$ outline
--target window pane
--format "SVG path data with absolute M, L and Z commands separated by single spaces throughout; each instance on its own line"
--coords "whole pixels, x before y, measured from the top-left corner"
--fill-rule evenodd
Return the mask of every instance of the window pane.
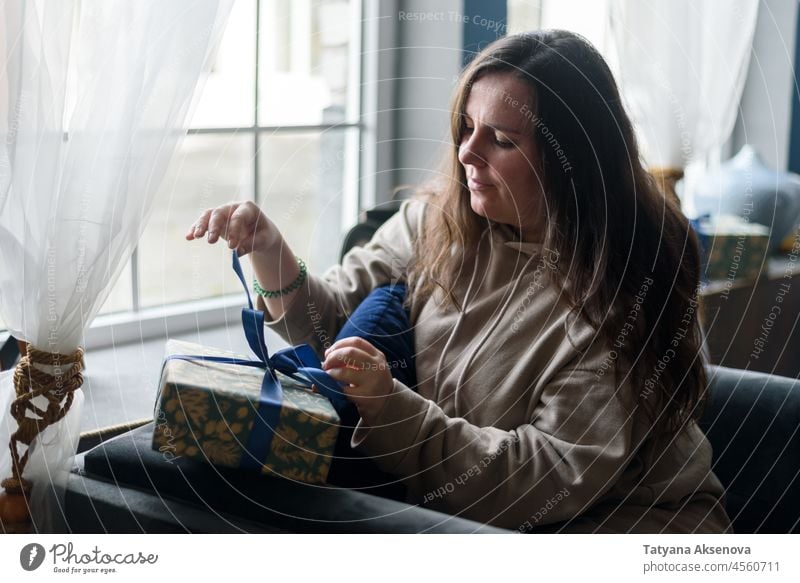
M 210 245 L 205 241 L 185 241 L 185 233 L 204 209 L 218 206 L 230 201 L 253 199 L 253 134 L 194 134 L 187 137 L 171 166 L 156 200 L 155 208 L 139 245 L 139 264 L 142 307 L 147 307 L 241 292 L 241 285 L 230 267 L 231 254 L 224 242 Z
M 581 34 L 585 37 L 607 58 L 607 53 L 610 48 L 609 23 L 609 16 L 610 10 L 608 0 L 595 0 L 588 2 L 581 0 L 544 0 L 541 21 L 541 27 L 565 29 Z
M 190 124 L 191 128 L 222 127 L 241 127 L 252 126 L 254 122 L 255 84 L 255 32 L 256 9 L 255 0 L 236 0 L 231 12 L 215 61 L 203 87 L 203 91 Z
M 514 34 L 522 32 L 534 30 L 540 28 L 541 22 L 540 22 L 543 0 L 508 0 L 507 5 L 507 20 L 508 26 L 507 30 L 508 34 Z
M 108 297 L 98 313 L 99 314 L 105 314 L 123 311 L 128 311 L 133 308 L 131 263 L 130 259 L 120 274 L 119 278 L 113 287 Z
M 357 115 L 358 70 L 358 35 L 360 19 L 357 0 L 261 0 L 259 68 L 259 125 L 281 125 L 334 123 L 353 120 Z
M 298 132 L 261 137 L 259 155 L 260 181 L 258 201 L 261 207 L 279 228 L 294 252 L 305 260 L 311 270 L 317 273 L 338 262 L 339 250 L 343 235 L 343 225 L 350 226 L 355 223 L 355 158 L 358 154 L 357 129 L 321 132 Z

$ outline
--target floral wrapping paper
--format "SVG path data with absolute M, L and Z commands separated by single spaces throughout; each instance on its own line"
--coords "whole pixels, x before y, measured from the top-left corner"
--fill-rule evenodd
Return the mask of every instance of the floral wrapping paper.
M 162 369 L 153 442 L 153 448 L 164 452 L 167 447 L 176 457 L 184 456 L 220 466 L 237 468 L 248 454 L 245 450 L 257 414 L 263 369 L 234 365 L 198 361 L 168 360 Z M 264 474 L 278 474 L 290 479 L 311 483 L 325 483 L 330 466 L 337 437 L 340 420 L 329 399 L 313 392 L 285 375 L 277 373 L 283 389 L 283 399 L 278 426 L 275 430 L 266 460 L 259 460 Z M 247 358 L 232 353 L 178 340 L 167 340 L 166 355 L 199 355 Z

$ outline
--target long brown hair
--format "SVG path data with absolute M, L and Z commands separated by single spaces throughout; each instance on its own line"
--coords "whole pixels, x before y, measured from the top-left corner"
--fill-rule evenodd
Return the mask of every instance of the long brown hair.
M 438 287 L 445 291 L 446 301 L 458 304 L 452 293 L 460 266 L 474 257 L 478 240 L 488 223 L 471 210 L 464 167 L 458 161 L 466 101 L 472 84 L 486 74 L 513 73 L 531 87 L 535 113 L 535 138 L 538 145 L 547 216 L 543 245 L 563 260 L 559 270 L 546 270 L 550 283 L 562 287 L 572 303 L 571 316 L 585 319 L 618 357 L 614 364 L 622 373 L 628 367 L 641 404 L 654 414 L 653 432 L 673 432 L 697 415 L 707 384 L 697 301 L 700 267 L 698 242 L 681 210 L 663 196 L 642 163 L 632 125 L 625 111 L 613 75 L 602 57 L 586 39 L 568 31 L 546 30 L 505 37 L 486 47 L 463 72 L 453 97 L 451 120 L 452 143 L 448 148 L 445 174 L 451 178 L 444 184 L 419 195 L 428 200 L 424 230 L 416 243 L 417 262 L 409 269 L 409 289 L 414 291 L 412 301 L 430 296 Z

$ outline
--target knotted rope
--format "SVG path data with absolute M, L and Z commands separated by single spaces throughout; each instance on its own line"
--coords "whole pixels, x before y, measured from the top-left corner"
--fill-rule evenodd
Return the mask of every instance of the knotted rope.
M 83 384 L 82 367 L 83 350 L 80 348 L 70 355 L 66 355 L 41 351 L 28 344 L 26 355 L 21 358 L 15 369 L 14 378 L 16 397 L 9 410 L 19 426 L 11 436 L 9 444 L 12 462 L 12 476 L 3 480 L 0 484 L 9 493 L 29 493 L 32 486 L 30 482 L 22 477 L 29 456 L 31 443 L 44 429 L 62 419 L 68 412 L 73 401 L 74 391 Z M 33 403 L 33 398 L 44 395 L 48 402 L 46 409 L 42 410 Z M 51 374 L 39 369 L 34 364 L 52 366 Z M 19 443 L 28 446 L 21 457 L 18 448 Z

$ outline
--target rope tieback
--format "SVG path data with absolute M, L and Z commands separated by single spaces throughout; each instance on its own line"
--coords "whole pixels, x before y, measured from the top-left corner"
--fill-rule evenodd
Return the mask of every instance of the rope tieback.
M 2 481 L 1 485 L 10 493 L 29 493 L 31 486 L 30 482 L 22 477 L 30 451 L 29 446 L 23 455 L 19 455 L 18 444 L 30 445 L 36 437 L 49 426 L 61 420 L 68 412 L 73 401 L 74 391 L 82 385 L 83 377 L 81 373 L 83 352 L 80 348 L 70 355 L 66 355 L 41 351 L 28 344 L 26 355 L 21 358 L 15 369 L 14 382 L 16 397 L 10 408 L 11 414 L 17 422 L 18 428 L 11 436 L 9 446 L 12 462 L 12 476 Z M 46 409 L 42 409 L 33 403 L 33 399 L 39 396 L 45 397 L 48 402 Z M 52 366 L 52 372 L 48 373 L 34 366 L 34 364 Z

